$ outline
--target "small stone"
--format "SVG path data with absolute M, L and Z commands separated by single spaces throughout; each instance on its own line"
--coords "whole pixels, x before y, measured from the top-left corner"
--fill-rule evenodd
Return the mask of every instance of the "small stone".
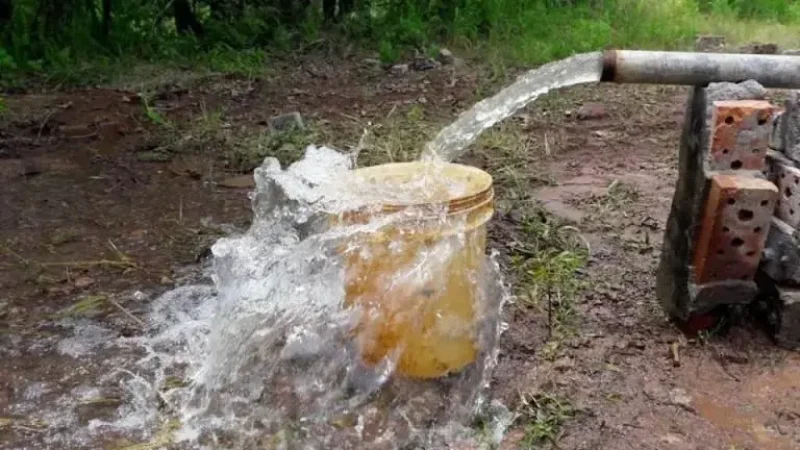
M 669 395 L 670 399 L 670 403 L 676 406 L 679 406 L 689 411 L 693 411 L 692 400 L 691 396 L 683 389 L 679 388 L 674 388 L 676 389 L 671 390 Z
M 173 284 L 173 280 L 171 279 L 167 276 L 162 276 L 160 280 L 160 283 L 163 285 L 169 285 Z
M 455 56 L 453 54 L 450 50 L 445 48 L 440 48 L 437 60 L 444 65 L 450 65 L 454 64 L 455 60 Z
M 761 43 L 756 42 L 748 44 L 741 49 L 743 53 L 758 54 L 769 54 L 771 55 L 780 54 L 780 50 L 777 44 L 773 43 Z
M 577 112 L 577 116 L 578 120 L 599 120 L 604 118 L 607 116 L 607 112 L 605 106 L 601 104 L 595 103 L 588 103 L 583 105 L 579 108 Z
M 271 131 L 276 132 L 288 131 L 293 129 L 297 129 L 301 130 L 305 129 L 305 124 L 299 112 L 291 112 L 293 113 L 284 114 L 272 117 L 269 121 L 269 127 Z
M 74 283 L 75 287 L 82 289 L 86 288 L 94 284 L 95 280 L 91 277 L 85 276 L 86 277 L 81 277 L 76 279 Z
M 427 57 L 418 57 L 413 60 L 410 66 L 413 70 L 418 71 L 426 71 L 435 69 L 441 66 L 441 63 L 431 58 Z
M 393 66 L 392 65 L 391 70 L 392 74 L 397 75 L 404 75 L 408 73 L 409 71 L 409 65 L 407 64 L 397 64 Z
M 662 442 L 666 443 L 667 444 L 674 445 L 683 444 L 683 440 L 678 436 L 674 434 L 667 434 L 667 435 L 661 437 Z
M 785 50 L 781 52 L 783 55 L 792 56 L 800 56 L 800 49 L 791 49 L 789 50 Z
M 725 37 L 718 35 L 701 35 L 696 39 L 695 44 L 695 50 L 702 52 L 714 51 L 722 49 L 725 45 Z
M 255 187 L 255 183 L 253 175 L 249 174 L 250 175 L 244 175 L 226 178 L 218 183 L 218 186 L 233 189 L 252 189 Z

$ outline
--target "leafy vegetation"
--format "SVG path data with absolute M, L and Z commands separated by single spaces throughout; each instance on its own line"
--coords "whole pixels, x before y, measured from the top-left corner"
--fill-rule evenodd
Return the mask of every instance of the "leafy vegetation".
M 123 0 L 0 0 L 0 74 L 7 82 L 16 75 L 33 73 L 62 82 L 85 82 L 120 72 L 125 62 L 146 60 L 181 65 L 191 65 L 232 72 L 256 72 L 268 62 L 267 54 L 299 49 L 304 50 L 318 43 L 349 39 L 373 48 L 384 62 L 395 62 L 411 51 L 430 52 L 442 43 L 530 65 L 576 53 L 611 46 L 676 48 L 688 46 L 700 32 L 722 32 L 735 40 L 772 39 L 781 42 L 795 42 L 800 34 L 794 27 L 800 20 L 800 3 L 789 0 L 571 0 Z

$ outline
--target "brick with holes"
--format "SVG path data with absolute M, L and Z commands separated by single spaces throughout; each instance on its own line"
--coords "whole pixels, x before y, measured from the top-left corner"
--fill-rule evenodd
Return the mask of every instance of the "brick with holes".
M 698 236 L 695 243 L 694 258 L 695 280 L 697 284 L 728 280 L 752 280 L 755 274 L 769 229 L 778 193 L 777 186 L 766 180 L 744 176 L 721 174 L 712 177 Z
M 708 169 L 715 172 L 735 170 L 764 171 L 765 167 L 765 157 L 771 138 L 776 107 L 766 101 L 754 100 L 730 100 L 713 102 L 713 111 L 711 144 L 707 164 Z
M 792 227 L 797 228 L 800 224 L 800 170 L 789 163 L 778 164 L 774 174 L 776 183 L 780 192 L 775 215 Z

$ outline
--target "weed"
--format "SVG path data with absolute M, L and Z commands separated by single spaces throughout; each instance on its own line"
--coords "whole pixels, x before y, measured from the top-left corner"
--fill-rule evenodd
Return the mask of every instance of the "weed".
M 369 139 L 370 143 L 365 150 L 359 153 L 359 164 L 367 166 L 389 162 L 398 162 L 411 161 L 417 159 L 421 153 L 423 145 L 433 134 L 437 124 L 427 118 L 424 106 L 420 104 L 414 104 L 404 113 L 394 112 L 385 119 L 369 128 L 370 135 Z
M 577 412 L 568 400 L 549 393 L 541 393 L 534 395 L 521 395 L 520 404 L 517 411 L 519 415 L 518 419 L 525 433 L 521 445 L 523 449 L 541 448 L 542 444 L 549 443 L 557 448 L 557 443 L 561 436 L 562 429 L 565 423 L 574 418 Z
M 605 195 L 597 199 L 595 204 L 600 213 L 607 213 L 612 211 L 621 210 L 634 203 L 639 199 L 639 192 L 636 187 L 628 184 L 622 183 L 615 179 L 609 186 Z
M 518 236 L 510 249 L 512 266 L 517 278 L 517 294 L 521 305 L 535 308 L 540 313 L 547 315 L 549 327 L 549 340 L 542 349 L 541 356 L 549 361 L 557 357 L 563 340 L 574 334 L 574 320 L 576 312 L 576 298 L 583 284 L 577 273 L 585 264 L 590 250 L 587 242 L 574 227 L 561 224 L 555 219 L 541 212 L 534 212 L 523 217 L 517 231 Z
M 174 128 L 173 124 L 162 116 L 156 109 L 151 106 L 149 100 L 148 101 L 149 96 L 145 94 L 140 94 L 140 98 L 141 97 L 145 115 L 148 120 L 157 125 L 167 128 Z
M 104 310 L 108 307 L 108 296 L 104 295 L 91 295 L 86 297 L 85 297 L 69 307 L 66 308 L 59 313 L 59 317 L 93 316 Z
M 313 127 L 308 125 L 304 128 L 293 128 L 283 131 L 266 132 L 245 137 L 225 150 L 223 156 L 228 167 L 234 170 L 245 172 L 249 172 L 262 163 L 265 157 L 275 157 L 284 165 L 293 162 L 302 156 L 307 146 L 317 142 L 319 134 Z

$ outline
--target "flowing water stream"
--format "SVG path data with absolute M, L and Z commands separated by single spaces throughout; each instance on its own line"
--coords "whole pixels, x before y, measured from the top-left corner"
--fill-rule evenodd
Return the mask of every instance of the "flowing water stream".
M 446 221 L 446 207 L 375 215 L 372 220 L 332 227 L 330 219 L 347 211 L 375 207 L 375 200 L 402 202 L 404 198 L 431 197 L 435 187 L 457 197 L 459 186 L 441 185 L 437 159 L 453 160 L 482 132 L 551 89 L 600 80 L 600 53 L 591 53 L 552 63 L 529 72 L 495 96 L 473 106 L 427 145 L 428 167 L 420 176 L 389 193 L 356 184 L 350 177 L 353 157 L 324 147 L 309 147 L 304 158 L 285 169 L 270 157 L 254 172 L 257 186 L 252 198 L 254 219 L 249 231 L 221 239 L 213 247 L 214 260 L 208 282 L 194 282 L 166 293 L 153 302 L 145 336 L 113 339 L 108 331 L 91 324 L 76 324 L 76 336 L 58 344 L 62 354 L 78 356 L 87 349 L 109 355 L 97 386 L 85 386 L 60 403 L 67 408 L 104 385 L 122 385 L 126 401 L 110 420 L 92 420 L 78 431 L 51 437 L 51 445 L 65 447 L 89 446 L 101 436 L 122 436 L 131 441 L 150 442 L 136 449 L 158 448 L 168 444 L 176 448 L 287 449 L 316 449 L 485 448 L 498 442 L 512 418 L 503 406 L 485 399 L 502 329 L 500 310 L 509 297 L 494 259 L 487 256 L 468 278 L 475 293 L 477 360 L 464 370 L 440 379 L 418 380 L 397 376 L 398 352 L 391 352 L 375 364 L 365 364 L 352 336 L 363 310 L 346 306 L 346 256 L 357 248 L 364 237 L 376 236 L 397 222 L 436 217 Z M 442 268 L 467 245 L 467 229 L 456 227 L 456 231 L 438 244 L 414 250 L 408 261 L 383 281 L 388 286 L 425 290 L 449 278 Z M 389 258 L 410 252 L 401 236 L 391 243 Z M 484 433 L 478 433 L 470 426 L 478 414 L 485 417 Z
M 447 161 L 452 161 L 465 151 L 470 144 L 484 131 L 515 113 L 541 96 L 554 89 L 589 83 L 599 82 L 602 74 L 602 52 L 594 52 L 576 55 L 563 60 L 552 62 L 525 73 L 516 81 L 492 97 L 482 100 L 465 112 L 455 121 L 441 130 L 434 139 L 425 146 L 424 158 L 437 158 Z

